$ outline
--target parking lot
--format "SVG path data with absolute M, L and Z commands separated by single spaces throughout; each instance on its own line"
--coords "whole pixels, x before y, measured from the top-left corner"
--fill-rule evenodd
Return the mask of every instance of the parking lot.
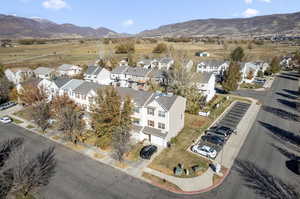
M 197 145 L 201 147 L 204 146 L 208 146 L 213 149 L 216 150 L 217 154 L 216 157 L 230 138 L 232 134 L 238 134 L 240 132 L 236 131 L 238 125 L 242 119 L 245 115 L 250 106 L 250 104 L 242 102 L 235 102 L 233 105 L 224 116 L 217 121 L 215 125 L 209 129 L 207 129 L 207 130 L 212 132 L 215 130 L 214 127 L 224 127 L 232 130 L 232 133 L 229 134 L 226 138 L 226 140 L 223 145 L 219 145 L 208 141 L 203 141 L 201 138 L 197 144 Z M 218 136 L 223 137 L 220 135 L 215 134 L 215 136 Z M 214 159 L 216 158 L 208 157 L 210 159 Z M 210 134 L 210 132 L 208 133 L 205 134 Z

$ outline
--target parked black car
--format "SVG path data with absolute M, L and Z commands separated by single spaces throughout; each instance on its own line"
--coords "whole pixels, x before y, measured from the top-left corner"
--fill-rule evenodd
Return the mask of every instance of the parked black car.
M 149 145 L 144 147 L 143 147 L 140 152 L 140 157 L 143 159 L 147 159 L 149 160 L 154 153 L 157 152 L 157 147 L 153 145 Z
M 207 136 L 202 136 L 202 140 L 208 142 L 213 143 L 211 144 L 222 145 L 225 143 L 225 140 L 218 136 L 210 135 L 205 135 Z
M 211 133 L 209 132 L 220 135 L 227 138 L 228 137 L 229 139 L 229 137 L 231 133 L 230 133 L 226 131 L 220 130 L 217 128 L 212 128 L 208 130 L 207 129 L 206 133 Z
M 236 129 L 233 129 L 225 126 L 217 125 L 219 126 L 215 126 L 210 129 L 212 129 L 219 132 L 225 133 L 229 135 L 233 134 L 231 133 L 236 133 Z
M 205 135 L 208 136 L 217 136 L 225 140 L 226 142 L 229 138 L 229 136 L 226 136 L 217 132 L 213 130 L 207 130 L 206 132 L 205 130 Z

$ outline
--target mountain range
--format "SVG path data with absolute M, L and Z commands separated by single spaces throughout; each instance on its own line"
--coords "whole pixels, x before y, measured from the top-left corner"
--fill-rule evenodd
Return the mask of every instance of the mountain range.
M 89 27 L 82 27 L 71 24 L 58 24 L 45 19 L 35 18 L 27 18 L 8 15 L 0 15 L 0 38 L 74 38 L 97 37 L 120 37 L 129 36 L 152 37 L 169 37 L 192 36 L 247 36 L 251 35 L 253 36 L 273 34 L 300 34 L 300 12 L 287 14 L 277 14 L 253 17 L 251 18 L 215 19 L 207 19 L 193 20 L 185 22 L 167 25 L 162 26 L 156 29 L 143 31 L 135 35 L 124 34 L 120 34 L 112 30 L 102 27 L 96 29 Z

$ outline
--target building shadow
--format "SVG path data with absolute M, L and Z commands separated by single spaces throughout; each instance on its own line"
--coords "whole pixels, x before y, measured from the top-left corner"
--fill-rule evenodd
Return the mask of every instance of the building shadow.
M 282 75 L 278 75 L 277 77 L 286 79 L 296 81 L 298 81 L 298 78 L 288 76 Z
M 298 160 L 288 160 L 290 161 L 286 161 L 286 167 L 293 172 L 298 175 L 300 175 L 300 161 Z
M 271 113 L 283 119 L 299 122 L 300 122 L 300 116 L 296 114 L 288 112 L 288 111 L 282 109 L 271 107 L 272 106 L 263 105 L 262 107 L 262 111 L 263 110 L 267 112 Z
M 268 130 L 271 134 L 271 136 L 278 138 L 286 142 L 288 142 L 295 145 L 300 146 L 300 136 L 295 134 L 295 133 L 288 131 L 285 130 L 272 125 L 261 121 L 259 121 L 260 124 Z
M 287 89 L 283 89 L 283 91 L 292 95 L 299 96 L 300 96 L 300 93 L 297 91 Z
M 267 170 L 260 168 L 253 163 L 248 161 L 236 160 L 235 163 L 234 168 L 239 174 L 242 178 L 246 187 L 254 191 L 258 196 L 262 198 L 277 199 L 283 198 L 288 199 L 299 199 L 300 194 L 296 191 L 295 187 L 284 182 L 279 178 L 270 174 Z
M 296 109 L 297 107 L 297 102 L 293 101 L 286 100 L 284 99 L 277 99 L 277 101 L 285 106 L 290 107 L 288 108 Z
M 276 94 L 282 97 L 288 98 L 293 100 L 296 99 L 297 99 L 297 97 L 287 94 L 280 92 L 276 92 Z
M 290 76 L 298 78 L 300 77 L 300 74 L 292 73 L 282 73 L 282 75 Z

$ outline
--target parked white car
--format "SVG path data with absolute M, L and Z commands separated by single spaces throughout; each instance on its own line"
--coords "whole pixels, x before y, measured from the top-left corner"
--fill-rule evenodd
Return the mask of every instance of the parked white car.
M 192 146 L 191 150 L 194 152 L 207 157 L 214 158 L 216 157 L 217 153 L 218 152 L 214 149 L 208 146 L 204 145 L 204 146 L 195 145 L 193 146 Z
M 10 117 L 6 116 L 0 118 L 0 122 L 4 123 L 5 124 L 11 123 L 12 121 L 12 119 Z

